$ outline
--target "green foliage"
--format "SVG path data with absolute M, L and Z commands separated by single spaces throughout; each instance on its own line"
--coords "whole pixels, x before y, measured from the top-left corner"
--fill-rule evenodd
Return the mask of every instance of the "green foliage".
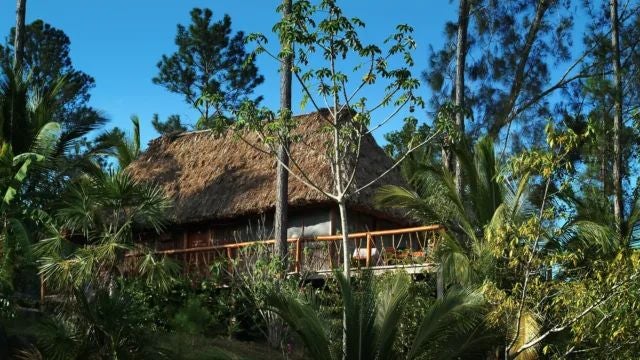
M 509 189 L 498 183 L 499 168 L 494 154 L 493 143 L 489 138 L 484 138 L 475 144 L 473 152 L 467 151 L 463 145 L 456 148 L 456 154 L 464 169 L 464 182 L 468 185 L 463 194 L 458 194 L 455 187 L 453 175 L 448 169 L 441 167 L 431 158 L 415 159 L 419 162 L 409 162 L 408 180 L 415 190 L 393 186 L 385 186 L 380 189 L 376 198 L 380 206 L 389 206 L 401 208 L 407 210 L 417 219 L 427 224 L 438 223 L 445 225 L 456 234 L 464 234 L 470 241 L 477 238 L 484 226 L 488 224 Z
M 94 109 L 88 106 L 90 91 L 95 85 L 95 81 L 93 77 L 77 69 L 73 65 L 70 54 L 71 43 L 69 37 L 62 31 L 41 20 L 37 20 L 25 26 L 25 43 L 22 70 L 25 74 L 29 74 L 31 81 L 37 86 L 45 89 L 55 85 L 59 79 L 64 78 L 64 85 L 56 98 L 59 104 L 54 115 L 54 121 L 63 124 L 68 133 L 87 132 L 87 128 L 94 129 L 104 124 L 106 120 Z M 0 64 L 6 68 L 10 68 L 13 62 L 14 41 L 6 41 L 6 46 L 0 46 Z M 14 39 L 16 29 L 11 28 L 8 39 Z M 73 128 L 75 126 L 83 127 L 83 129 Z
M 15 155 L 11 145 L 3 139 L 0 151 L 0 195 L 2 199 L 0 206 L 0 216 L 3 224 L 0 230 L 0 293 L 10 293 L 14 286 L 14 274 L 23 265 L 31 262 L 25 260 L 30 258 L 31 237 L 23 218 L 27 210 L 16 201 L 19 193 L 28 179 L 29 170 L 31 166 L 43 162 L 57 144 L 60 129 L 57 123 L 45 123 L 36 136 L 31 147 L 32 152 L 27 152 Z
M 78 289 L 73 291 L 74 295 L 57 315 L 44 321 L 38 332 L 38 347 L 41 353 L 52 359 L 101 359 L 110 358 L 127 359 L 164 358 L 165 354 L 153 348 L 150 336 L 154 328 L 146 316 L 147 312 L 143 305 L 136 301 L 136 297 L 131 297 L 124 293 L 112 296 L 103 291 L 99 291 L 90 297 Z
M 36 246 L 36 251 L 40 258 L 40 272 L 46 282 L 54 289 L 82 288 L 88 284 L 99 287 L 112 286 L 116 276 L 122 276 L 125 267 L 158 283 L 159 287 L 166 288 L 166 283 L 175 272 L 175 265 L 163 259 L 149 259 L 150 255 L 125 258 L 125 252 L 133 249 L 133 232 L 136 227 L 144 226 L 159 231 L 163 228 L 169 203 L 161 189 L 156 186 L 137 182 L 127 172 L 99 173 L 70 186 L 61 207 L 50 221 L 50 237 L 42 240 Z
M 70 179 L 77 177 L 80 169 L 91 164 L 91 154 L 81 150 L 86 142 L 84 137 L 102 123 L 100 119 L 96 119 L 88 115 L 83 115 L 76 121 L 69 119 L 56 123 L 62 104 L 60 100 L 64 93 L 67 82 L 65 77 L 58 78 L 47 84 L 38 84 L 30 77 L 25 77 L 24 72 L 10 68 L 3 68 L 0 78 L 0 136 L 4 142 L 8 143 L 16 154 L 30 152 L 35 152 L 45 157 L 32 170 L 24 189 L 30 209 L 49 209 Z
M 231 19 L 227 14 L 220 21 L 212 21 L 213 13 L 208 9 L 194 8 L 191 12 L 191 24 L 187 27 L 178 24 L 175 43 L 178 48 L 176 52 L 168 56 L 164 54 L 158 64 L 159 74 L 152 80 L 156 84 L 161 85 L 171 92 L 183 95 L 186 102 L 200 112 L 200 122 L 207 123 L 212 119 L 226 116 L 243 101 L 248 100 L 259 102 L 260 98 L 250 99 L 255 88 L 264 81 L 253 60 L 244 50 L 244 35 L 241 31 L 231 35 Z
M 553 112 L 553 108 L 541 95 L 549 88 L 553 73 L 551 69 L 571 60 L 571 39 L 574 11 L 569 2 L 558 1 L 546 2 L 513 1 L 503 2 L 476 0 L 467 0 L 470 8 L 467 47 L 461 50 L 467 59 L 465 70 L 464 108 L 465 118 L 473 120 L 467 123 L 466 131 L 474 137 L 485 133 L 495 139 L 506 126 L 515 120 L 514 129 L 518 128 L 518 136 L 511 137 L 516 148 L 543 140 L 539 135 L 547 117 Z M 455 91 L 457 23 L 450 21 L 445 24 L 444 35 L 447 40 L 442 47 L 430 50 L 427 67 L 423 75 L 433 94 L 430 100 L 430 108 L 437 112 L 449 104 Z M 529 99 L 537 100 L 528 104 Z
M 182 123 L 179 115 L 170 115 L 165 122 L 160 120 L 158 114 L 154 114 L 151 123 L 155 130 L 162 135 L 167 134 L 171 134 L 183 132 L 187 130 L 187 129 Z
M 172 325 L 174 329 L 193 335 L 202 334 L 209 325 L 212 319 L 210 312 L 205 307 L 201 300 L 197 297 L 193 297 L 188 299 L 185 305 L 175 315 L 172 321 Z
M 303 295 L 276 293 L 271 294 L 267 301 L 268 306 L 279 314 L 300 337 L 313 359 L 333 359 L 337 358 L 356 359 L 365 358 L 369 359 L 418 358 L 437 345 L 441 355 L 454 357 L 470 353 L 476 344 L 467 337 L 482 321 L 482 297 L 477 293 L 465 291 L 452 291 L 443 299 L 434 301 L 417 322 L 416 333 L 407 334 L 400 331 L 400 324 L 409 301 L 410 280 L 407 274 L 398 273 L 376 283 L 370 273 L 365 273 L 361 282 L 358 286 L 348 282 L 340 272 L 336 276 L 345 318 L 346 337 L 343 347 L 340 332 L 333 329 L 316 297 L 310 293 Z M 396 351 L 395 345 L 400 334 L 409 336 L 413 341 L 407 345 L 407 350 L 404 354 Z
M 239 254 L 237 260 L 232 262 L 231 283 L 233 287 L 232 296 L 236 304 L 236 309 L 244 305 L 248 311 L 233 316 L 241 315 L 249 323 L 251 327 L 260 333 L 274 349 L 283 348 L 288 336 L 287 331 L 280 317 L 275 313 L 266 308 L 265 304 L 269 296 L 273 293 L 294 293 L 298 291 L 300 279 L 296 276 L 282 277 L 283 264 L 278 257 L 274 257 L 267 246 L 257 245 L 243 249 Z
M 415 118 L 406 118 L 404 122 L 403 126 L 400 130 L 391 132 L 384 135 L 384 137 L 387 143 L 384 147 L 386 153 L 393 158 L 396 159 L 409 152 L 410 149 L 426 140 L 432 132 L 432 129 L 425 123 L 418 125 L 418 120 Z M 422 149 L 423 154 L 420 155 L 425 156 L 424 152 L 428 151 L 426 146 L 423 148 L 417 151 L 419 154 Z
M 117 159 L 119 169 L 124 169 L 136 159 L 141 154 L 140 133 L 140 122 L 138 116 L 132 116 L 131 120 L 133 127 L 133 134 L 129 137 L 121 130 L 116 127 L 98 136 L 95 140 L 96 144 L 92 152 L 102 155 L 110 156 Z

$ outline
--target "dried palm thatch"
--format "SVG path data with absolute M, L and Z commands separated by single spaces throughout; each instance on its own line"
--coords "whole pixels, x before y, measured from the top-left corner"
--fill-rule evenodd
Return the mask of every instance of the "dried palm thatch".
M 136 179 L 146 182 L 153 182 L 161 186 L 174 203 L 171 217 L 173 222 L 182 224 L 230 218 L 267 212 L 274 208 L 275 190 L 275 172 L 276 162 L 273 157 L 257 150 L 256 146 L 264 148 L 255 134 L 245 134 L 243 141 L 229 133 L 221 136 L 209 131 L 196 131 L 160 137 L 151 141 L 147 150 L 127 168 Z M 317 112 L 295 117 L 299 125 L 295 131 L 301 137 L 291 147 L 292 158 L 316 185 L 330 193 L 333 188 L 333 177 L 326 153 L 329 134 L 322 129 L 326 124 L 322 118 L 323 114 Z M 366 184 L 377 177 L 393 165 L 392 161 L 376 143 L 372 136 L 368 135 L 362 139 L 361 151 L 354 183 L 354 189 Z M 382 213 L 373 206 L 373 194 L 380 185 L 406 185 L 399 171 L 394 169 L 373 185 L 349 198 L 350 208 L 402 221 L 402 216 L 395 212 Z M 289 205 L 295 207 L 330 204 L 331 200 L 290 175 L 289 192 Z

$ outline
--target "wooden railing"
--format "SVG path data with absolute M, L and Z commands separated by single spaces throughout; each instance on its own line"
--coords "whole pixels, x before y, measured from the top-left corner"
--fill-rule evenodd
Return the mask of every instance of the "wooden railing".
M 401 267 L 423 267 L 433 265 L 432 255 L 434 246 L 440 237 L 444 228 L 438 225 L 399 229 L 352 233 L 348 235 L 349 241 L 347 250 L 351 262 L 350 266 L 355 269 L 367 268 L 378 269 L 391 269 Z M 191 275 L 200 274 L 206 276 L 215 263 L 225 262 L 231 271 L 231 265 L 251 266 L 257 258 L 256 253 L 271 255 L 274 250 L 275 240 L 263 240 L 261 241 L 241 242 L 221 245 L 160 251 L 156 254 L 167 256 L 181 263 L 185 272 Z M 289 271 L 293 273 L 313 273 L 318 274 L 330 272 L 334 269 L 343 267 L 343 250 L 342 235 L 306 237 L 288 239 L 289 244 L 290 266 Z

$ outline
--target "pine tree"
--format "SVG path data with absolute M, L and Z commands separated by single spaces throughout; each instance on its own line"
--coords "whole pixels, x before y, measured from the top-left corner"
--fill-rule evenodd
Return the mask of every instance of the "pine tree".
M 169 134 L 184 132 L 188 129 L 182 124 L 180 116 L 176 114 L 171 115 L 164 121 L 160 121 L 158 114 L 154 114 L 151 122 L 153 127 L 160 135 Z
M 225 118 L 242 102 L 251 98 L 254 88 L 264 81 L 254 62 L 244 50 L 244 32 L 238 32 L 232 35 L 231 18 L 226 14 L 222 20 L 213 22 L 213 12 L 209 9 L 194 8 L 191 12 L 191 24 L 187 27 L 178 24 L 175 42 L 178 48 L 176 52 L 170 55 L 163 55 L 158 64 L 159 74 L 153 78 L 153 82 L 164 87 L 171 92 L 183 95 L 186 102 L 194 107 L 201 114 L 197 127 L 211 126 L 213 120 Z M 262 98 L 258 97 L 251 100 L 258 102 Z
M 105 119 L 95 110 L 89 107 L 90 91 L 95 85 L 95 79 L 86 73 L 75 68 L 70 55 L 71 42 L 68 36 L 62 31 L 41 20 L 36 20 L 25 26 L 21 66 L 23 75 L 29 74 L 30 80 L 33 85 L 46 89 L 57 83 L 60 78 L 64 78 L 64 89 L 58 92 L 57 99 L 60 105 L 56 110 L 54 117 L 56 121 L 64 125 L 65 129 L 79 129 L 86 126 L 92 129 L 104 123 Z M 10 67 L 16 55 L 17 51 L 14 43 L 7 42 L 6 46 L 0 46 L 0 63 L 4 67 Z M 10 37 L 16 37 L 16 28 L 11 28 Z
M 474 137 L 487 133 L 496 138 L 515 121 L 521 130 L 519 140 L 528 138 L 535 142 L 544 123 L 541 119 L 552 114 L 552 109 L 545 101 L 545 97 L 566 85 L 566 78 L 556 84 L 551 81 L 551 65 L 567 63 L 571 57 L 570 46 L 573 13 L 566 2 L 547 0 L 536 1 L 520 0 L 498 2 L 485 0 L 468 0 L 469 14 L 467 53 L 474 54 L 465 65 L 465 107 L 473 121 L 465 129 L 465 133 Z M 455 22 L 446 23 L 445 32 L 447 40 L 444 47 L 433 51 L 429 58 L 429 64 L 424 76 L 434 93 L 431 99 L 431 107 L 436 112 L 448 104 L 455 104 L 456 90 L 456 55 L 458 27 Z

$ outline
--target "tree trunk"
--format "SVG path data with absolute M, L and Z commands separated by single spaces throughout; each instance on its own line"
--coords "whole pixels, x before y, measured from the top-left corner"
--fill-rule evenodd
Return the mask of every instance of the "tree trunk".
M 343 256 L 343 270 L 345 277 L 349 280 L 351 275 L 350 270 L 350 257 L 348 235 L 348 227 L 347 210 L 345 201 L 342 198 L 338 203 L 340 213 L 341 227 L 342 238 Z
M 21 68 L 24 55 L 25 22 L 26 10 L 26 0 L 17 0 L 16 7 L 16 22 L 14 44 L 14 68 Z
M 619 34 L 618 7 L 617 0 L 610 0 L 611 35 L 612 55 L 614 78 L 614 105 L 613 128 L 613 147 L 614 153 L 613 170 L 614 204 L 614 215 L 618 232 L 621 232 L 624 215 L 622 193 L 622 169 L 621 148 L 620 135 L 622 124 L 622 105 L 623 97 L 622 93 L 621 74 Z
M 526 72 L 526 66 L 543 22 L 545 14 L 549 8 L 552 2 L 548 0 L 539 0 L 535 16 L 529 27 L 524 45 L 517 63 L 507 102 L 502 110 L 500 116 L 496 117 L 490 126 L 488 131 L 488 135 L 495 139 L 497 139 L 502 128 L 513 120 L 513 111 L 524 84 Z
M 346 203 L 343 197 L 338 202 L 341 224 L 343 255 L 343 274 L 349 283 L 351 278 L 350 265 L 350 256 L 348 236 L 348 224 Z M 343 358 L 346 358 L 347 344 L 347 320 L 346 307 L 343 305 L 342 338 L 342 344 Z
M 448 171 L 453 172 L 454 170 L 453 161 L 452 156 L 453 156 L 451 148 L 451 141 L 450 141 L 448 136 L 444 136 L 443 146 L 441 150 L 442 164 L 443 168 L 447 169 Z
M 606 198 L 608 197 L 607 176 L 607 150 L 606 152 L 607 137 L 608 135 L 606 130 L 607 126 L 607 119 L 605 106 L 606 102 L 604 98 L 602 100 L 603 107 L 602 112 L 601 127 L 602 125 L 599 144 L 598 146 L 600 151 L 599 157 L 600 155 L 600 178 L 602 185 L 603 197 Z
M 465 67 L 468 43 L 467 38 L 469 12 L 470 10 L 468 0 L 460 0 L 459 8 L 458 29 L 457 38 L 456 61 L 455 99 L 456 111 L 456 123 L 459 132 L 459 136 L 464 137 L 465 130 L 464 117 L 464 99 L 465 77 Z M 461 196 L 463 189 L 462 166 L 461 162 L 456 159 L 455 164 L 455 180 L 457 193 Z
M 278 146 L 277 155 L 279 160 L 277 164 L 276 195 L 275 217 L 274 221 L 275 243 L 275 247 L 277 255 L 281 260 L 284 271 L 286 271 L 288 263 L 288 244 L 287 240 L 288 206 L 288 181 L 289 175 L 283 164 L 288 165 L 289 161 L 288 152 L 289 140 L 285 133 Z M 292 75 L 292 68 L 293 56 L 291 52 L 291 42 L 281 37 L 281 52 L 288 53 L 282 57 L 281 70 L 280 97 L 280 114 L 288 119 L 291 117 Z M 283 20 L 291 15 L 292 0 L 283 0 L 282 14 Z
M 438 268 L 436 274 L 436 298 L 441 300 L 444 296 L 445 289 L 444 288 L 444 281 L 443 270 L 441 266 L 438 266 Z

